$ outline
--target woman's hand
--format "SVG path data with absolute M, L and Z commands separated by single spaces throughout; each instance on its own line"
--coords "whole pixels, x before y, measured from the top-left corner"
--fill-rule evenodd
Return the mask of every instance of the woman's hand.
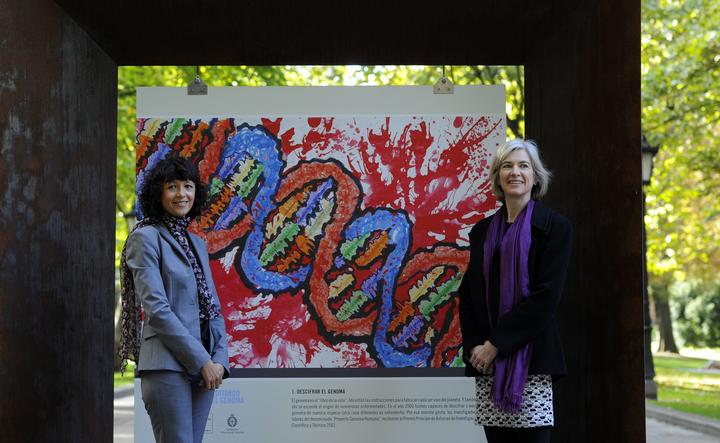
M 224 374 L 224 368 L 221 364 L 213 362 L 214 361 L 210 360 L 201 368 L 201 373 L 204 382 L 204 386 L 209 390 L 214 390 L 218 388 L 222 383 L 222 378 Z
M 484 345 L 477 345 L 471 350 L 470 361 L 474 368 L 483 374 L 488 375 L 492 373 L 494 360 L 498 354 L 498 350 L 490 341 L 485 341 Z

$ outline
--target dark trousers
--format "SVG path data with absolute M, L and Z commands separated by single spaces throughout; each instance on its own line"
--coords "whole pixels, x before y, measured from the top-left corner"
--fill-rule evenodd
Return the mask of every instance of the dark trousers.
M 488 443 L 549 443 L 551 439 L 552 426 L 548 426 L 528 428 L 520 428 L 498 427 L 484 426 L 484 430 Z

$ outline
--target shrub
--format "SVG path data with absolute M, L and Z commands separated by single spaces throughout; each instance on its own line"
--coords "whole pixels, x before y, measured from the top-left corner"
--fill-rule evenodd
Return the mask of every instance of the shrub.
M 673 311 L 676 322 L 676 330 L 686 346 L 705 347 L 720 347 L 720 282 L 707 286 L 703 286 L 695 284 L 676 285 L 671 298 Z

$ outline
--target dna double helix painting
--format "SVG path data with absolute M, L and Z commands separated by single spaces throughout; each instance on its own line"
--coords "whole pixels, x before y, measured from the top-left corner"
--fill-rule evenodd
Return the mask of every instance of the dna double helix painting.
M 137 189 L 155 163 L 169 155 L 185 156 L 197 164 L 209 192 L 202 214 L 190 228 L 208 242 L 212 270 L 228 328 L 231 365 L 237 368 L 313 368 L 442 367 L 462 366 L 460 329 L 457 314 L 457 292 L 469 255 L 467 235 L 473 225 L 497 207 L 490 189 L 488 166 L 493 152 L 504 140 L 504 116 L 467 115 L 463 116 L 430 115 L 344 116 L 313 117 L 143 118 L 137 120 Z

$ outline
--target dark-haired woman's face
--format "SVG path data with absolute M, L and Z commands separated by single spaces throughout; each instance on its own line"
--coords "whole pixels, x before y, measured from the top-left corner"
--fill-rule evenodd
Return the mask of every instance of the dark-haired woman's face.
M 176 217 L 184 217 L 190 211 L 193 206 L 195 197 L 195 185 L 193 181 L 189 180 L 175 180 L 166 182 L 163 185 L 161 200 L 164 210 L 169 214 Z

